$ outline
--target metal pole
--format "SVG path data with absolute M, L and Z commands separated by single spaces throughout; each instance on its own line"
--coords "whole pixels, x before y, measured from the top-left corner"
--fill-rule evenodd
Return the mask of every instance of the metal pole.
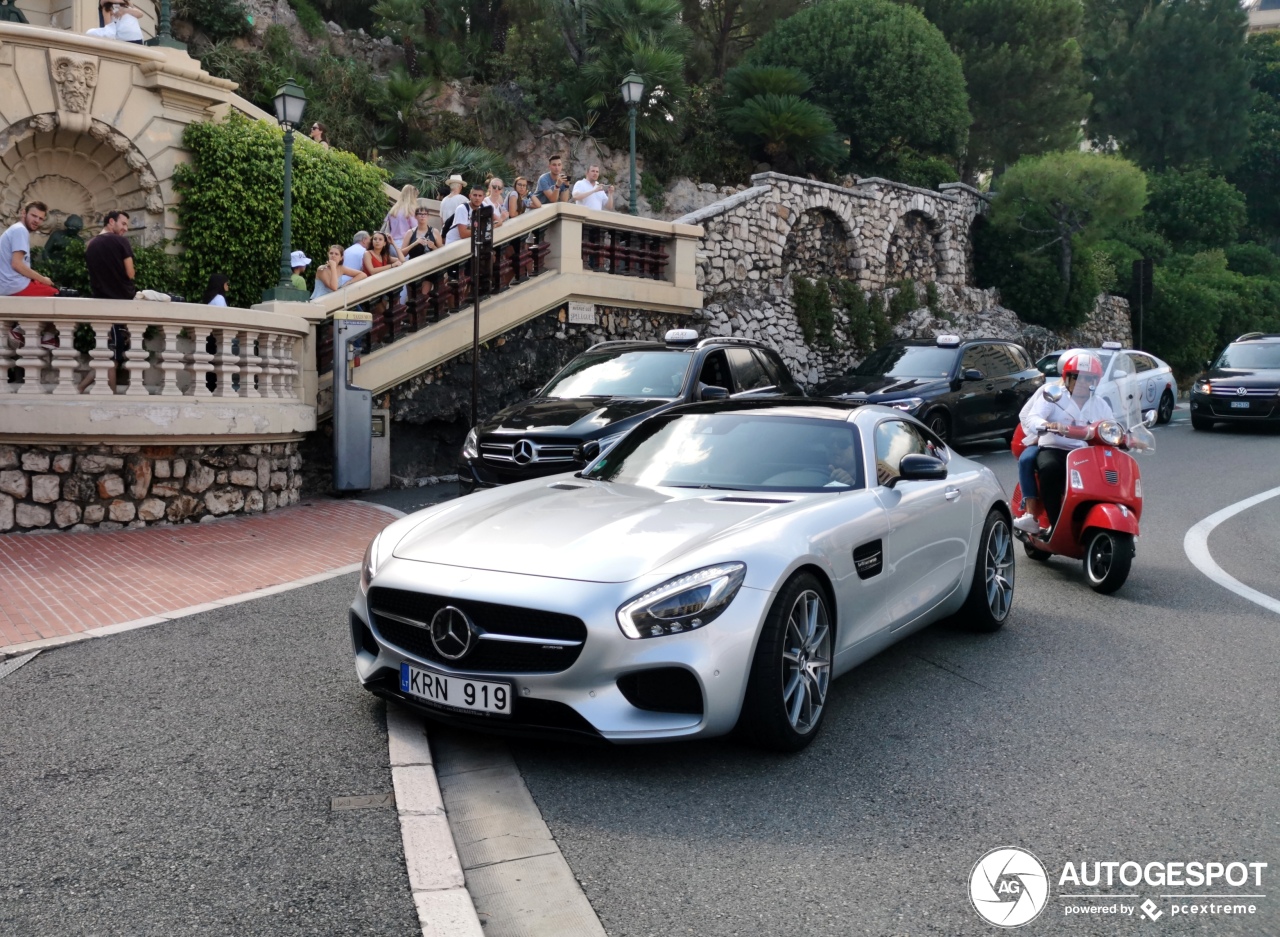
M 478 425 L 478 364 L 480 337 L 480 253 L 478 249 L 478 240 L 474 237 L 475 231 L 473 226 L 472 251 L 473 332 L 471 396 L 471 427 Z
M 634 216 L 638 214 L 637 203 L 636 158 L 636 120 L 637 108 L 633 103 L 629 108 L 630 138 L 630 214 Z
M 279 289 L 292 289 L 291 275 L 292 271 L 291 262 L 291 180 L 293 141 L 293 130 L 291 126 L 285 128 L 284 139 L 284 201 L 281 270 L 280 274 Z
M 171 5 L 170 0 L 161 0 L 160 5 L 160 14 L 158 26 L 159 32 L 159 37 L 162 41 L 171 39 Z

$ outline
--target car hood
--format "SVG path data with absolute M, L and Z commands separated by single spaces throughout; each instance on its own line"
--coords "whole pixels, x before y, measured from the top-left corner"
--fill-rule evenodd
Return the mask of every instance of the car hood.
M 586 481 L 566 476 L 557 481 L 535 480 L 472 494 L 435 510 L 401 539 L 391 552 L 397 558 L 438 564 L 545 577 L 598 582 L 628 582 L 688 552 L 735 533 L 767 513 L 788 509 L 788 505 L 807 496 L 697 491 L 662 492 L 635 486 Z M 736 496 L 776 499 L 776 503 L 748 503 L 720 500 Z
M 1268 387 L 1280 384 L 1280 369 L 1262 368 L 1254 369 L 1213 369 L 1202 375 L 1198 380 L 1222 381 L 1233 385 L 1238 384 L 1242 386 L 1261 386 Z
M 588 398 L 537 398 L 506 408 L 487 421 L 481 423 L 478 429 L 480 435 L 496 433 L 550 433 L 558 435 L 590 436 L 613 424 L 659 408 L 669 403 L 669 399 L 606 397 Z
M 931 378 L 906 378 L 898 376 L 880 375 L 846 375 L 820 385 L 815 392 L 816 395 L 827 396 L 857 395 L 880 396 L 917 394 L 945 383 L 943 379 Z

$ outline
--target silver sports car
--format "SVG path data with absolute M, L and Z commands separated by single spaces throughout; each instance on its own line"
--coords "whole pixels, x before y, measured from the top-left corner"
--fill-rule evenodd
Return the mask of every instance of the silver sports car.
M 648 419 L 579 474 L 532 480 L 442 503 L 392 523 L 370 544 L 350 618 L 358 675 L 365 688 L 451 723 L 519 733 L 576 733 L 620 743 L 720 735 L 737 728 L 754 743 L 784 750 L 800 749 L 820 730 L 831 679 L 916 630 L 949 615 L 977 630 L 994 631 L 1007 619 L 1013 598 L 1014 562 L 1006 497 L 991 471 L 954 453 L 911 417 L 895 409 L 805 400 L 697 403 Z

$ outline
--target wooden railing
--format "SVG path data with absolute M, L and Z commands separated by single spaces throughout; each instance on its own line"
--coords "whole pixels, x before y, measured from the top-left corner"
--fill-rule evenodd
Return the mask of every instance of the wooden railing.
M 584 225 L 582 236 L 582 260 L 585 269 L 614 275 L 642 277 L 659 280 L 664 279 L 668 258 L 663 237 L 636 231 L 623 230 L 595 225 Z

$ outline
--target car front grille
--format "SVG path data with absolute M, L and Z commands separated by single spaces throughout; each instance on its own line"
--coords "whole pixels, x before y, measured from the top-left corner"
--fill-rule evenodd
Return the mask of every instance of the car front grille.
M 1259 387 L 1249 386 L 1241 388 L 1211 382 L 1211 396 L 1242 397 L 1249 398 L 1272 397 L 1280 393 L 1280 387 Z M 1244 394 L 1239 392 L 1243 388 Z
M 481 457 L 487 462 L 510 465 L 525 465 L 535 463 L 571 463 L 575 461 L 579 444 L 575 442 L 540 443 L 532 440 L 523 439 L 511 442 L 481 442 L 480 447 Z
M 369 604 L 373 627 L 386 642 L 409 654 L 460 671 L 494 673 L 553 673 L 565 670 L 577 660 L 587 636 L 586 626 L 579 618 L 565 614 L 478 601 L 449 598 L 410 591 L 375 587 L 369 591 Z M 460 609 L 474 624 L 480 637 L 473 636 L 470 651 L 459 660 L 450 660 L 439 653 L 432 642 L 430 624 L 436 612 L 447 606 Z
M 1115 470 L 1104 470 L 1105 481 L 1109 484 L 1114 485 L 1118 485 L 1119 481 L 1119 473 Z

